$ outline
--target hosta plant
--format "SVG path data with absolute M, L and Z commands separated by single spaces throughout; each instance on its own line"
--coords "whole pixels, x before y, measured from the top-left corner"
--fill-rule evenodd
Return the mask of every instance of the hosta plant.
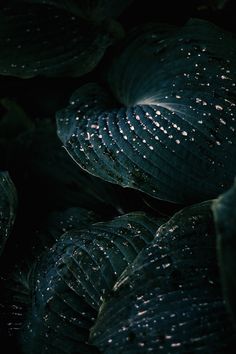
M 236 27 L 229 20 L 223 21 L 231 10 L 232 1 L 164 2 L 163 11 L 155 12 L 155 1 L 109 0 L 13 0 L 1 2 L 0 10 L 0 164 L 0 336 L 9 352 L 32 354 L 86 354 L 134 354 L 138 353 L 221 354 L 234 352 L 236 315 L 235 253 L 236 201 L 235 177 L 236 173 Z M 181 15 L 176 17 L 177 5 Z M 185 8 L 189 11 L 187 16 L 183 15 Z

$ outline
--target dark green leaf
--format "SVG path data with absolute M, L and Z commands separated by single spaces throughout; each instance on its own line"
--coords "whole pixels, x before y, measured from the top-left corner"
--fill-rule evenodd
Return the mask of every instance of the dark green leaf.
M 155 232 L 162 221 L 156 221 L 142 213 L 132 213 L 117 218 L 110 222 L 95 224 L 87 229 L 70 231 L 63 235 L 52 248 L 42 257 L 36 270 L 32 307 L 29 311 L 28 317 L 22 333 L 23 347 L 26 353 L 67 353 L 93 353 L 93 349 L 88 344 L 89 330 L 94 322 L 103 299 L 111 289 L 116 280 L 128 264 L 130 264 L 144 246 L 152 240 Z
M 107 26 L 93 24 L 75 16 L 65 10 L 50 6 L 39 4 L 30 4 L 23 2 L 17 3 L 11 3 L 0 11 L 0 73 L 3 75 L 10 75 L 25 78 L 33 77 L 38 75 L 53 76 L 80 76 L 90 71 L 95 67 L 102 57 L 107 47 L 111 45 L 114 39 Z
M 27 0 L 27 2 L 34 3 L 41 3 L 45 4 L 54 5 L 58 7 L 66 9 L 71 12 L 83 18 L 97 22 L 101 21 L 105 18 L 110 17 L 116 17 L 121 14 L 124 9 L 130 4 L 131 4 L 133 0 L 81 0 Z
M 199 20 L 191 20 L 187 25 L 178 30 L 158 25 L 147 26 L 144 33 L 137 35 L 131 34 L 131 39 L 121 53 L 115 59 L 108 76 L 109 83 L 114 95 L 96 84 L 92 84 L 81 87 L 72 97 L 69 106 L 57 114 L 58 134 L 67 150 L 80 165 L 92 174 L 111 182 L 138 189 L 161 199 L 182 203 L 205 200 L 216 196 L 232 183 L 235 172 L 236 143 L 235 139 L 236 89 L 236 41 L 230 34 L 209 23 Z
M 15 219 L 17 199 L 16 191 L 13 183 L 10 178 L 9 174 L 6 172 L 0 172 L 0 256 L 2 252 L 10 232 L 13 225 Z
M 233 337 L 233 332 L 231 324 L 226 313 L 222 297 L 215 250 L 215 232 L 211 212 L 211 202 L 206 202 L 184 209 L 175 215 L 167 223 L 160 227 L 153 242 L 142 251 L 135 260 L 123 273 L 113 288 L 110 298 L 106 299 L 101 307 L 97 321 L 91 332 L 91 343 L 99 347 L 102 353 L 160 353 L 221 353 L 231 352 L 228 347 Z
M 7 331 L 11 338 L 19 331 L 25 318 L 25 315 L 28 307 L 32 305 L 32 298 L 34 295 L 38 261 L 44 251 L 48 251 L 60 237 L 66 232 L 74 229 L 78 230 L 87 227 L 99 219 L 93 212 L 80 208 L 71 208 L 66 210 L 54 212 L 49 215 L 47 219 L 40 228 L 34 235 L 30 235 L 31 239 L 26 241 L 31 244 L 31 251 L 30 255 L 24 255 L 24 259 L 20 259 L 19 263 L 15 264 L 14 268 L 2 283 L 1 303 L 5 304 L 1 314 L 5 316 L 5 327 L 8 323 Z
M 230 311 L 235 325 L 236 325 L 236 281 L 235 277 L 236 271 L 236 180 L 232 188 L 224 194 L 219 197 L 213 204 L 213 209 L 217 231 L 217 245 L 218 257 L 224 294 L 226 298 L 227 305 Z
M 82 208 L 71 208 L 61 211 L 57 211 L 50 214 L 43 228 L 40 233 L 41 242 L 43 243 L 45 248 L 49 248 L 66 232 L 70 230 L 84 228 L 98 220 L 98 216 L 97 216 L 92 212 Z
M 0 139 L 3 139 L 8 141 L 13 138 L 16 138 L 18 135 L 26 130 L 30 129 L 34 126 L 32 122 L 20 106 L 15 102 L 9 99 L 5 98 L 0 100 L 0 104 L 6 109 L 6 113 L 0 119 Z
M 122 205 L 125 205 L 120 191 L 107 183 L 84 172 L 67 154 L 56 134 L 56 126 L 46 121 L 41 123 L 31 132 L 26 133 L 17 139 L 10 153 L 9 163 L 12 174 L 19 185 L 19 189 L 24 189 L 22 193 L 27 193 L 27 197 L 32 199 L 31 211 L 36 212 L 49 210 L 51 211 L 59 208 L 80 207 L 95 211 L 99 214 L 113 213 L 116 211 L 123 213 Z M 35 198 L 37 201 L 37 211 L 34 211 L 35 205 Z M 41 205 L 41 210 L 38 206 Z

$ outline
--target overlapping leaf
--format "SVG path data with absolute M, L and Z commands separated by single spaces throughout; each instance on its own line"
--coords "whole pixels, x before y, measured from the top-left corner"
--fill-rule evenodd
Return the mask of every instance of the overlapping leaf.
M 100 220 L 100 216 L 97 215 L 93 212 L 83 208 L 75 207 L 67 209 L 56 211 L 49 214 L 42 224 L 41 227 L 36 230 L 35 235 L 33 235 L 31 255 L 34 261 L 38 259 L 44 251 L 48 251 L 60 238 L 63 234 L 69 231 L 74 230 L 78 230 L 83 229 L 96 222 Z
M 110 298 L 103 303 L 97 320 L 91 334 L 91 343 L 98 346 L 102 353 L 160 353 L 217 353 L 230 352 L 229 346 L 233 343 L 233 331 L 225 309 L 222 297 L 215 248 L 215 233 L 210 206 L 211 202 L 205 202 L 183 210 L 177 214 L 159 229 L 153 242 L 142 251 L 135 260 L 123 273 L 113 288 Z
M 0 9 L 0 74 L 5 75 L 10 75 L 25 78 L 33 77 L 38 75 L 53 76 L 80 76 L 90 71 L 95 67 L 102 57 L 107 47 L 111 45 L 114 40 L 114 33 L 109 33 L 108 27 L 101 26 L 77 17 L 66 10 L 44 4 L 30 4 L 23 1 L 19 2 L 8 2 L 7 7 Z
M 183 203 L 207 199 L 215 197 L 232 183 L 235 172 L 235 158 L 236 154 L 235 131 L 236 127 L 234 118 L 236 111 L 235 99 L 236 71 L 236 43 L 233 37 L 212 24 L 199 20 L 191 20 L 185 27 L 175 31 L 171 28 L 154 25 L 145 27 L 144 33 L 138 35 L 132 34 L 121 54 L 115 59 L 108 76 L 108 81 L 113 94 L 96 84 L 91 84 L 80 88 L 72 97 L 68 107 L 57 114 L 58 134 L 67 150 L 82 167 L 91 173 L 111 182 L 141 190 L 153 196 L 166 200 Z
M 17 199 L 16 192 L 14 185 L 7 172 L 0 172 L 0 256 L 2 252 L 12 227 L 15 219 Z
M 153 239 L 155 231 L 162 222 L 151 219 L 142 213 L 132 213 L 117 218 L 110 222 L 94 224 L 89 229 L 70 231 L 63 235 L 55 245 L 41 260 L 36 271 L 35 280 L 35 289 L 32 307 L 29 311 L 29 315 L 22 334 L 24 352 L 44 353 L 48 352 L 53 353 L 94 353 L 93 349 L 88 344 L 89 330 L 96 318 L 98 309 L 104 298 L 111 289 L 118 277 L 127 265 L 131 263 L 142 248 Z
M 2 323 L 2 330 L 10 337 L 17 336 L 24 320 L 28 307 L 32 305 L 32 297 L 35 291 L 36 271 L 37 264 L 39 259 L 43 253 L 49 250 L 60 237 L 64 233 L 74 229 L 78 230 L 87 227 L 94 222 L 98 220 L 98 218 L 94 213 L 82 208 L 72 208 L 61 211 L 57 211 L 50 214 L 47 219 L 37 232 L 33 235 L 30 235 L 30 240 L 26 241 L 31 244 L 31 251 L 30 255 L 24 254 L 24 258 L 19 261 L 13 268 L 1 285 L 2 286 L 1 301 L 4 305 L 1 315 L 4 319 L 4 323 Z
M 113 213 L 116 211 L 122 212 L 122 205 L 129 203 L 123 200 L 120 191 L 107 183 L 84 172 L 67 154 L 56 134 L 56 126 L 46 121 L 37 125 L 35 129 L 21 136 L 12 147 L 9 159 L 9 166 L 20 188 L 24 190 L 24 201 L 28 198 L 37 199 L 37 205 L 42 205 L 41 209 L 37 206 L 37 212 L 49 210 L 51 211 L 58 208 L 81 207 L 90 210 L 94 210 L 99 214 Z M 29 203 L 31 203 L 29 212 L 34 211 L 35 206 L 30 199 Z
M 234 185 L 229 191 L 219 197 L 213 204 L 213 208 L 217 231 L 217 244 L 218 258 L 220 267 L 223 289 L 227 304 L 231 314 L 234 324 L 236 324 L 236 282 L 235 278 L 236 268 L 236 182 Z
M 21 107 L 15 102 L 7 98 L 0 99 L 0 103 L 6 111 L 6 113 L 1 117 L 0 122 L 0 139 L 8 141 L 14 138 L 15 138 L 21 133 L 33 127 L 33 123 L 32 122 Z
M 60 238 L 62 234 L 70 230 L 84 228 L 93 223 L 100 218 L 92 212 L 88 210 L 81 208 L 71 208 L 61 211 L 57 211 L 50 214 L 47 221 L 42 229 L 39 234 L 39 238 L 46 249 L 50 247 Z
M 126 7 L 131 4 L 133 0 L 27 0 L 28 2 L 33 3 L 53 4 L 54 5 L 68 10 L 83 18 L 97 22 L 102 21 L 104 18 L 115 17 L 119 16 Z

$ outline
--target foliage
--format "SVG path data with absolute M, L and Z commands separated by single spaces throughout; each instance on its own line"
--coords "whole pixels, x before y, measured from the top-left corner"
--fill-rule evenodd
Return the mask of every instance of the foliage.
M 233 1 L 211 1 L 207 0 L 158 2 L 158 13 L 155 0 L 142 2 L 129 0 L 13 0 L 2 2 L 0 8 L 0 281 L 0 341 L 6 341 L 7 350 L 17 353 L 80 354 L 115 353 L 232 353 L 235 347 L 236 306 L 235 259 L 236 193 L 234 180 L 236 173 L 236 26 L 229 16 L 233 10 Z

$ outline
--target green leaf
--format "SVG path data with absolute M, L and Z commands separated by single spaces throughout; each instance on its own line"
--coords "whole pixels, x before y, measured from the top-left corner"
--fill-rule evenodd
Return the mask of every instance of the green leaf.
M 217 245 L 218 259 L 220 268 L 223 290 L 226 301 L 227 306 L 235 325 L 236 325 L 236 282 L 235 278 L 236 268 L 236 180 L 231 189 L 225 193 L 220 196 L 213 204 L 213 209 L 217 232 Z
M 14 223 L 16 212 L 17 197 L 16 192 L 14 185 L 7 172 L 0 172 L 0 256 L 2 252 L 11 230 Z
M 174 31 L 173 28 L 157 25 L 147 26 L 142 34 L 132 33 L 121 53 L 115 57 L 113 64 L 108 74 L 108 80 L 113 96 L 107 89 L 95 84 L 86 85 L 77 90 L 71 99 L 68 107 L 57 114 L 58 134 L 68 152 L 82 167 L 92 174 L 113 183 L 141 190 L 157 198 L 180 203 L 189 203 L 208 199 L 216 196 L 233 182 L 236 151 L 235 132 L 236 96 L 236 42 L 232 35 L 207 22 L 199 20 L 191 20 L 184 27 Z
M 40 260 L 36 271 L 32 306 L 29 310 L 28 317 L 21 334 L 24 353 L 44 353 L 48 352 L 52 353 L 92 353 L 97 351 L 88 345 L 89 330 L 95 320 L 100 305 L 113 286 L 116 280 L 128 264 L 130 264 L 144 246 L 153 239 L 156 230 L 162 222 L 161 220 L 156 221 L 142 213 L 137 212 L 125 215 L 108 222 L 94 224 L 87 229 L 70 231 L 63 235 L 57 242 Z
M 222 297 L 215 248 L 215 233 L 213 220 L 211 212 L 211 202 L 205 202 L 185 209 L 176 214 L 165 224 L 159 228 L 153 242 L 143 249 L 131 265 L 127 267 L 114 286 L 109 298 L 105 300 L 101 307 L 97 321 L 91 331 L 91 338 L 90 343 L 95 345 L 104 353 L 160 353 L 217 353 L 230 352 L 229 347 L 233 338 L 233 330 L 225 309 Z
M 89 72 L 95 67 L 102 57 L 107 47 L 113 43 L 115 33 L 109 33 L 109 28 L 102 24 L 95 24 L 77 17 L 65 10 L 51 6 L 40 4 L 30 4 L 23 2 L 18 3 L 13 1 L 9 3 L 6 7 L 0 10 L 0 74 L 28 78 L 39 75 L 50 76 L 80 76 Z

